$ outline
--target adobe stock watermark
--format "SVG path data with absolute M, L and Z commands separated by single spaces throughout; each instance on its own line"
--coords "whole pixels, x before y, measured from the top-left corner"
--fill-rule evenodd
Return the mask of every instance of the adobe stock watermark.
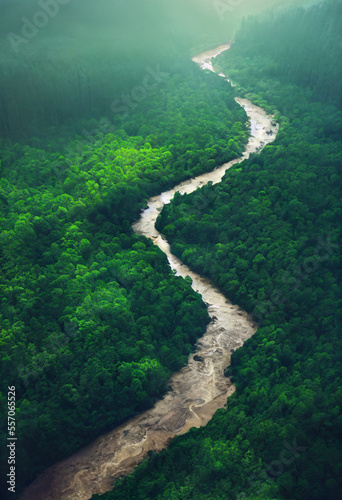
M 116 129 L 112 121 L 108 117 L 104 117 L 98 120 L 95 120 L 96 123 L 94 128 L 90 129 L 83 129 L 82 133 L 85 139 L 77 141 L 74 145 L 65 147 L 65 151 L 66 155 L 64 159 L 67 165 L 70 166 L 75 164 L 79 164 L 82 159 L 87 153 L 92 151 L 92 147 L 97 143 L 99 147 L 103 143 L 103 139 L 107 134 L 114 133 Z M 54 169 L 57 176 L 61 178 L 61 167 L 55 165 Z
M 146 72 L 140 85 L 135 86 L 128 94 L 121 94 L 120 98 L 113 100 L 111 104 L 111 110 L 114 114 L 113 121 L 107 117 L 102 118 L 97 121 L 97 126 L 90 130 L 82 129 L 84 140 L 79 141 L 72 147 L 67 147 L 66 150 L 67 155 L 65 159 L 66 163 L 70 166 L 80 161 L 86 153 L 91 151 L 91 146 L 100 141 L 99 145 L 101 144 L 105 135 L 116 132 L 116 127 L 114 123 L 115 118 L 122 120 L 128 117 L 131 111 L 136 109 L 148 96 L 152 92 L 169 77 L 169 73 L 162 72 L 158 63 L 154 69 L 148 66 L 145 68 Z M 57 167 L 56 174 L 58 169 Z
M 297 291 L 304 281 L 308 279 L 311 274 L 317 271 L 319 264 L 329 259 L 332 254 L 334 254 L 339 247 L 340 246 L 332 241 L 330 235 L 326 235 L 325 239 L 318 238 L 318 242 L 311 256 L 304 258 L 300 264 L 296 265 L 291 265 L 284 271 L 282 273 L 280 278 L 282 284 L 291 286 L 291 292 Z M 253 313 L 256 319 L 260 325 L 265 317 L 273 312 L 277 306 L 287 303 L 288 299 L 280 288 L 275 288 L 272 292 L 269 300 L 263 300 L 257 303 Z
M 55 17 L 60 12 L 60 6 L 64 6 L 71 2 L 71 0 L 38 0 L 38 4 L 41 9 L 35 12 L 31 19 L 24 17 L 21 18 L 22 23 L 21 33 L 19 34 L 12 32 L 7 33 L 7 38 L 11 46 L 15 53 L 18 53 L 21 45 L 26 45 L 38 34 L 39 30 L 47 25 L 50 19 Z
M 149 67 L 146 67 L 146 73 L 140 85 L 135 86 L 131 92 L 127 94 L 121 94 L 120 99 L 116 99 L 112 102 L 111 107 L 112 112 L 117 115 L 122 119 L 128 116 L 131 110 L 137 108 L 139 104 L 147 98 L 148 94 L 157 88 L 159 84 L 169 77 L 169 73 L 165 73 L 160 70 L 160 65 L 157 65 L 155 70 Z
M 54 337 L 51 337 L 46 344 L 44 351 L 38 352 L 35 346 L 32 346 L 30 364 L 26 366 L 22 364 L 17 365 L 18 374 L 26 387 L 43 373 L 45 369 L 49 367 L 54 356 L 60 356 L 62 351 L 71 341 L 81 337 L 82 333 L 77 326 L 77 317 L 69 321 L 65 322 L 63 331 Z M 111 314 L 115 310 L 116 300 L 116 295 L 111 290 L 107 288 L 94 293 L 89 300 L 85 300 L 74 310 L 78 309 L 77 316 L 86 319 L 96 320 L 104 315 Z M 136 279 L 137 273 L 135 263 L 128 263 L 118 264 L 110 271 L 110 276 L 122 287 L 129 289 Z
M 214 0 L 213 3 L 215 10 L 219 17 L 221 21 L 225 21 L 225 15 L 227 12 L 230 13 L 234 11 L 236 7 L 240 5 L 245 1 L 243 0 Z
M 26 387 L 28 386 L 31 381 L 38 377 L 44 370 L 44 369 L 50 365 L 52 356 L 60 354 L 62 348 L 69 344 L 70 340 L 76 337 L 79 333 L 76 327 L 70 322 L 64 325 L 64 329 L 65 333 L 63 333 L 57 337 L 49 341 L 45 351 L 38 353 L 37 352 L 35 345 L 32 350 L 32 358 L 30 366 L 25 366 L 21 364 L 17 366 L 19 376 L 23 381 Z
M 211 204 L 215 201 L 218 195 L 214 189 L 212 189 L 213 185 L 210 181 L 206 184 L 205 184 L 191 193 L 190 204 L 191 205 L 187 204 L 180 208 L 180 212 L 183 216 L 188 217 L 193 215 L 199 218 L 203 216 L 204 212 L 208 207 Z M 188 195 L 185 196 L 189 200 Z
M 296 439 L 294 439 L 292 445 L 286 441 L 283 441 L 284 448 L 280 453 L 278 459 L 271 462 L 262 470 L 249 476 L 249 486 L 255 490 L 256 495 L 263 495 L 268 484 L 278 478 L 285 472 L 286 466 L 290 465 L 299 457 L 301 452 L 304 452 L 307 448 L 298 445 Z M 236 496 L 238 500 L 246 499 L 250 496 L 243 492 Z

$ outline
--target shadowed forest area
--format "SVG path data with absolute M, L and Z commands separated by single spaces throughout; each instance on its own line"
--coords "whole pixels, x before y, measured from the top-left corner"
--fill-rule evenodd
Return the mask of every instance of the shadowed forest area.
M 3 35 L 0 40 L 0 135 L 4 137 L 31 143 L 33 137 L 65 136 L 68 131 L 72 137 L 75 131 L 80 132 L 77 121 L 81 119 L 98 119 L 103 116 L 116 123 L 119 114 L 112 106 L 113 101 L 142 84 L 148 68 L 159 66 L 161 71 L 168 72 L 176 65 L 210 46 L 230 40 L 241 18 L 246 12 L 255 12 L 267 7 L 284 3 L 284 0 L 262 0 L 257 4 L 252 0 L 230 0 L 212 2 L 208 0 L 142 0 L 102 0 L 98 3 L 87 0 L 0 0 L 0 28 Z

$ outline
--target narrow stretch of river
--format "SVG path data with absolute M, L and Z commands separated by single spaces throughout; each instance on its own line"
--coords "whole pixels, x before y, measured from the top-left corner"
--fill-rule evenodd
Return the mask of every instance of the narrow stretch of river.
M 230 303 L 209 281 L 194 273 L 172 254 L 166 240 L 155 230 L 154 223 L 164 204 L 169 203 L 176 192 L 189 193 L 209 182 L 218 183 L 228 168 L 244 159 L 275 139 L 279 126 L 260 108 L 255 106 L 246 99 L 235 98 L 237 102 L 244 108 L 250 120 L 251 128 L 251 136 L 242 157 L 221 166 L 213 171 L 184 182 L 170 190 L 150 199 L 147 208 L 133 227 L 135 232 L 151 238 L 167 256 L 171 267 L 181 276 L 190 276 L 193 282 L 192 287 L 202 295 L 203 299 L 208 305 L 208 311 L 212 319 L 204 335 L 197 343 L 197 352 L 189 357 L 188 365 L 172 376 L 168 384 L 172 389 L 149 410 L 129 420 L 120 426 L 101 436 L 89 445 L 70 457 L 50 467 L 31 484 L 21 496 L 21 500 L 88 500 L 96 493 L 103 493 L 111 489 L 116 478 L 129 473 L 146 457 L 149 450 L 161 450 L 167 446 L 171 438 L 185 433 L 192 427 L 199 427 L 207 424 L 217 409 L 222 408 L 235 389 L 229 378 L 224 377 L 224 369 L 229 365 L 231 353 L 242 345 L 244 341 L 252 336 L 256 328 L 246 313 Z M 213 70 L 212 59 L 230 47 L 226 44 L 192 58 L 203 69 Z M 226 78 L 221 72 L 219 76 Z

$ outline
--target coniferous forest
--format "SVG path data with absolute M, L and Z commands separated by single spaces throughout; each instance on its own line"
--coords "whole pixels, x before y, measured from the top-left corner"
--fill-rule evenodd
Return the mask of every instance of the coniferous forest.
M 341 500 L 342 482 L 341 292 L 342 38 L 342 0 L 332 0 L 273 9 L 244 18 L 229 50 L 215 59 L 214 68 L 229 76 L 234 86 L 191 62 L 190 51 L 208 49 L 224 31 L 224 23 L 202 38 L 190 30 L 182 39 L 176 28 L 163 37 L 163 8 L 158 0 L 149 6 L 139 6 L 133 15 L 136 23 L 148 11 L 150 20 L 140 29 L 142 38 L 157 23 L 156 33 L 163 38 L 159 50 L 151 40 L 143 46 L 149 57 L 144 58 L 126 33 L 125 50 L 115 46 L 110 57 L 90 44 L 88 57 L 69 67 L 62 56 L 52 56 L 46 46 L 16 42 L 19 51 L 13 61 L 0 57 L 0 300 L 0 396 L 1 414 L 8 415 L 7 387 L 16 386 L 17 457 L 15 498 L 43 469 L 80 449 L 101 434 L 150 407 L 167 391 L 167 379 L 184 365 L 210 320 L 206 305 L 190 285 L 191 280 L 174 275 L 163 252 L 148 239 L 133 233 L 132 226 L 150 197 L 242 155 L 250 133 L 245 111 L 233 99 L 239 95 L 268 111 L 281 126 L 275 142 L 228 170 L 220 184 L 205 186 L 189 195 L 176 194 L 157 219 L 156 228 L 169 240 L 172 252 L 194 271 L 210 279 L 228 299 L 249 313 L 258 326 L 257 333 L 232 355 L 232 362 L 226 371 L 238 389 L 207 425 L 172 440 L 166 451 L 154 453 L 130 475 L 117 481 L 112 491 L 93 499 L 114 500 L 184 499 Z M 0 429 L 1 497 L 8 498 L 7 421 L 3 418 Z M 125 26 L 125 3 L 119 1 L 116 22 Z M 60 39 L 52 33 L 54 53 L 66 54 Z M 8 17 L 12 6 L 6 1 L 1 7 Z M 72 38 L 66 22 L 64 36 Z M 69 13 L 61 7 L 61 18 Z

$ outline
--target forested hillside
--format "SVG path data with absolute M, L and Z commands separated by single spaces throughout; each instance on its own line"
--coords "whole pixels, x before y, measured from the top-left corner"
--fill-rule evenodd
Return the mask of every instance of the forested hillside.
M 150 70 L 154 71 L 158 68 L 166 74 L 172 66 L 183 60 L 189 60 L 196 53 L 231 37 L 246 9 L 252 13 L 285 0 L 252 0 L 219 2 L 204 0 L 150 0 L 146 1 L 128 0 L 23 0 L 0 0 L 0 136 L 31 143 L 32 137 L 53 134 L 52 128 L 58 129 L 69 124 L 74 128 L 77 120 L 96 118 L 103 115 L 113 120 L 117 114 L 111 103 L 126 95 L 130 97 L 137 87 L 141 87 Z
M 258 75 L 261 80 L 274 78 L 282 83 L 293 83 L 309 89 L 322 101 L 333 103 L 342 108 L 342 38 L 341 31 L 342 1 L 329 0 L 309 6 L 304 4 L 301 8 L 291 8 L 285 15 L 279 16 L 276 11 L 272 11 L 267 15 L 245 19 L 236 37 L 236 42 L 239 47 L 239 60 L 237 64 L 239 85 L 244 85 L 250 78 Z
M 79 123 L 67 128 L 47 144 L 36 139 L 34 147 L 13 143 L 6 138 L 0 141 L 1 167 L 0 196 L 1 246 L 0 252 L 1 282 L 1 340 L 0 344 L 2 389 L 16 385 L 18 454 L 17 477 L 18 490 L 39 471 L 93 439 L 99 434 L 152 404 L 166 389 L 166 382 L 171 372 L 185 364 L 189 353 L 197 338 L 202 335 L 209 318 L 200 296 L 193 291 L 187 281 L 173 275 L 163 253 L 148 240 L 133 234 L 130 223 L 136 218 L 150 196 L 184 179 L 213 168 L 215 164 L 234 158 L 244 149 L 248 134 L 244 125 L 245 115 L 221 80 L 203 73 L 190 61 L 179 74 L 173 73 L 138 106 L 123 115 L 118 130 L 105 120 Z M 6 447 L 7 421 L 3 420 L 1 432 L 1 474 L 6 478 L 7 468 Z M 7 394 L 1 393 L 2 414 L 6 414 Z M 236 145 L 228 148 L 227 136 Z M 84 130 L 83 135 L 75 135 L 78 129 Z M 3 482 L 3 495 L 8 488 Z
M 153 455 L 130 476 L 117 482 L 113 491 L 96 499 L 226 499 L 246 498 L 256 500 L 340 500 L 342 488 L 341 345 L 342 296 L 341 289 L 341 145 L 342 115 L 331 103 L 338 103 L 341 51 L 337 49 L 340 39 L 341 1 L 331 1 L 303 10 L 294 9 L 280 16 L 250 21 L 236 37 L 236 45 L 216 62 L 237 85 L 234 89 L 276 114 L 281 126 L 276 141 L 261 152 L 228 171 L 220 184 L 203 188 L 190 195 L 176 195 L 172 203 L 164 208 L 157 222 L 157 228 L 163 232 L 171 243 L 171 250 L 195 271 L 208 277 L 232 300 L 250 312 L 259 325 L 256 334 L 233 355 L 230 369 L 237 391 L 205 428 L 191 430 L 187 435 L 174 439 L 167 450 Z M 312 42 L 316 36 L 326 44 Z M 322 68 L 322 77 L 316 77 L 318 68 Z

